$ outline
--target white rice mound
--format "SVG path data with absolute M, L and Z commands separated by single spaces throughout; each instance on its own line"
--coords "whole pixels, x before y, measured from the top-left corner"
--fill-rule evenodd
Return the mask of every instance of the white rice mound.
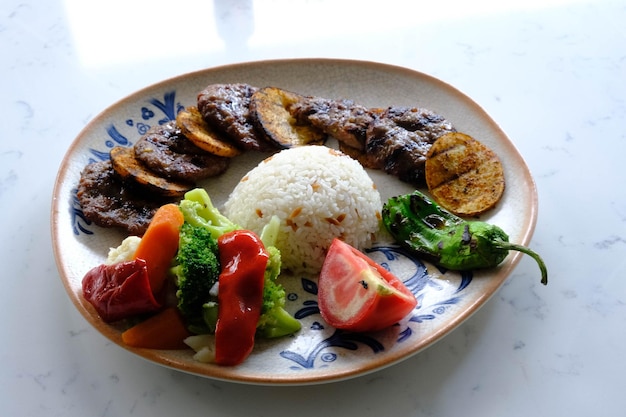
M 232 192 L 224 206 L 224 214 L 232 221 L 246 229 L 251 230 L 259 234 L 274 214 L 281 220 L 276 246 L 281 252 L 282 266 L 292 272 L 315 275 L 319 273 L 328 248 L 335 236 L 360 250 L 370 246 L 380 226 L 382 204 L 380 195 L 375 185 L 360 163 L 337 150 L 322 146 L 304 146 L 284 150 L 266 159 L 244 176 Z

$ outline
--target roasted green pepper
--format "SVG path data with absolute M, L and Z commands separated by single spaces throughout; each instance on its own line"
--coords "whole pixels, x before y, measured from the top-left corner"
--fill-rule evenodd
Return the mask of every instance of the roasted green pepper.
M 450 270 L 468 270 L 495 267 L 503 261 L 511 250 L 519 251 L 532 257 L 538 264 L 541 271 L 541 283 L 546 285 L 548 278 L 545 264 L 539 255 L 527 247 L 509 242 L 509 237 L 500 227 L 481 221 L 468 221 L 453 214 L 439 206 L 421 192 L 416 191 L 412 193 L 390 198 L 384 205 L 382 211 L 383 223 L 392 236 L 401 244 L 425 259 Z

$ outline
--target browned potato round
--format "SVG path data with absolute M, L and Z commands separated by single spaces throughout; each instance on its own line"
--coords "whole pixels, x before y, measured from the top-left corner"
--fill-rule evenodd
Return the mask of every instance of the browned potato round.
M 188 183 L 168 180 L 157 175 L 148 169 L 135 158 L 134 150 L 132 148 L 119 146 L 111 149 L 110 153 L 110 157 L 113 169 L 124 181 L 133 181 L 148 191 L 162 196 L 171 197 L 179 197 L 191 189 L 195 185 Z
M 493 208 L 502 196 L 505 186 L 504 172 L 499 158 L 490 148 L 468 135 L 458 132 L 452 132 L 439 137 L 433 144 L 427 155 L 425 166 L 426 183 L 432 196 L 439 204 L 455 214 L 462 216 L 475 216 Z
M 275 87 L 265 87 L 255 92 L 251 97 L 250 108 L 251 117 L 258 130 L 263 133 L 266 139 L 282 148 L 288 148 L 306 145 L 322 145 L 326 141 L 327 135 L 311 125 L 299 123 L 290 113 L 289 108 L 294 103 L 303 98 L 301 95 Z
M 222 139 L 219 134 L 212 129 L 204 119 L 196 107 L 191 106 L 182 110 L 177 114 L 176 123 L 183 133 L 193 144 L 207 152 L 218 156 L 227 157 L 233 157 L 238 155 L 242 152 L 238 148 Z

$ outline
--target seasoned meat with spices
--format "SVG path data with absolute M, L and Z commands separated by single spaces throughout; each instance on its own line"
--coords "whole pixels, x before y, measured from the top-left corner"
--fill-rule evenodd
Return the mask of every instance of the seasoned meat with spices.
M 341 99 L 335 100 L 318 97 L 308 97 L 307 99 L 296 102 L 289 109 L 295 119 L 303 123 L 307 122 L 346 145 L 359 150 L 364 150 L 366 138 L 366 132 L 369 126 L 377 117 L 380 110 L 376 109 L 369 109 L 350 100 Z
M 424 108 L 410 107 L 388 107 L 381 116 L 381 119 L 389 119 L 398 126 L 407 130 L 415 133 L 428 143 L 432 144 L 436 139 L 444 134 L 451 132 L 456 131 L 450 122 L 440 115 L 430 110 Z
M 257 133 L 251 119 L 250 112 L 250 100 L 257 88 L 247 84 L 239 83 L 231 84 L 213 84 L 208 86 L 197 95 L 197 107 L 205 121 L 217 130 L 223 132 L 231 141 L 242 149 L 248 150 L 265 151 L 277 149 Z
M 365 152 L 368 158 L 370 168 L 383 170 L 389 174 L 397 176 L 400 180 L 411 183 L 420 184 L 424 181 L 424 167 L 427 153 L 431 144 L 415 133 L 398 126 L 389 119 L 380 119 L 369 126 Z
M 137 141 L 134 146 L 135 157 L 148 168 L 155 173 L 165 178 L 193 183 L 222 173 L 228 168 L 230 159 L 214 155 L 199 148 L 184 136 L 174 120 L 161 125 L 154 126 Z
M 298 121 L 307 121 L 339 141 L 341 150 L 357 160 L 367 168 L 384 170 L 406 182 L 422 184 L 424 180 L 424 166 L 426 155 L 431 145 L 440 135 L 456 130 L 445 118 L 427 109 L 412 107 L 367 108 L 350 100 L 335 100 L 316 97 L 310 97 L 294 104 L 289 110 Z
M 370 124 L 367 131 L 365 149 L 365 157 L 370 168 L 381 169 L 405 182 L 420 185 L 424 183 L 424 176 L 426 156 L 432 144 L 440 136 L 449 132 L 455 131 L 454 127 L 445 119 L 429 110 L 420 108 L 397 108 L 393 107 L 388 109 L 378 118 Z
M 77 197 L 86 218 L 101 227 L 118 227 L 124 229 L 128 234 L 142 236 L 158 207 L 173 200 L 165 198 L 157 198 L 147 195 L 122 181 L 115 173 L 109 160 L 89 164 L 83 169 L 78 186 Z

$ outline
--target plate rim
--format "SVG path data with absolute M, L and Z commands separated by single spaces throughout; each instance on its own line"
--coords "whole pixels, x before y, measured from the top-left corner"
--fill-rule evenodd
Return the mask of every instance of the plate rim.
M 100 333 L 123 349 L 155 364 L 198 376 L 225 381 L 256 385 L 309 385 L 340 381 L 368 374 L 398 363 L 414 356 L 437 343 L 456 329 L 486 304 L 489 300 L 507 280 L 523 255 L 518 252 L 511 253 L 506 262 L 498 266 L 498 276 L 502 276 L 501 280 L 490 283 L 488 290 L 476 298 L 470 307 L 466 308 L 450 320 L 450 325 L 433 334 L 428 334 L 428 343 L 422 343 L 421 347 L 404 354 L 396 354 L 381 364 L 375 361 L 359 368 L 352 368 L 329 375 L 293 378 L 273 378 L 269 376 L 241 376 L 227 370 L 216 368 L 219 372 L 205 373 L 197 373 L 187 362 L 165 357 L 155 353 L 168 351 L 158 351 L 125 346 L 118 335 L 113 334 L 110 326 L 100 320 L 93 320 L 93 307 L 84 300 L 73 288 L 68 277 L 69 272 L 62 261 L 59 237 L 59 192 L 69 174 L 67 169 L 84 135 L 104 120 L 107 114 L 116 108 L 146 95 L 148 91 L 152 90 L 204 74 L 219 73 L 233 69 L 241 70 L 247 67 L 267 67 L 307 65 L 315 64 L 375 69 L 385 73 L 396 72 L 411 78 L 420 78 L 446 90 L 481 112 L 485 120 L 506 139 L 505 145 L 527 175 L 525 179 L 531 199 L 527 211 L 528 225 L 521 235 L 520 244 L 528 245 L 536 228 L 538 211 L 538 195 L 535 181 L 525 161 L 514 143 L 483 107 L 462 91 L 445 81 L 420 71 L 396 65 L 373 61 L 332 58 L 290 58 L 249 61 L 221 65 L 179 74 L 145 86 L 115 101 L 102 110 L 88 122 L 78 133 L 69 146 L 59 166 L 55 179 L 52 195 L 50 231 L 52 238 L 53 252 L 57 269 L 65 289 L 76 309 L 80 312 L 84 319 Z

